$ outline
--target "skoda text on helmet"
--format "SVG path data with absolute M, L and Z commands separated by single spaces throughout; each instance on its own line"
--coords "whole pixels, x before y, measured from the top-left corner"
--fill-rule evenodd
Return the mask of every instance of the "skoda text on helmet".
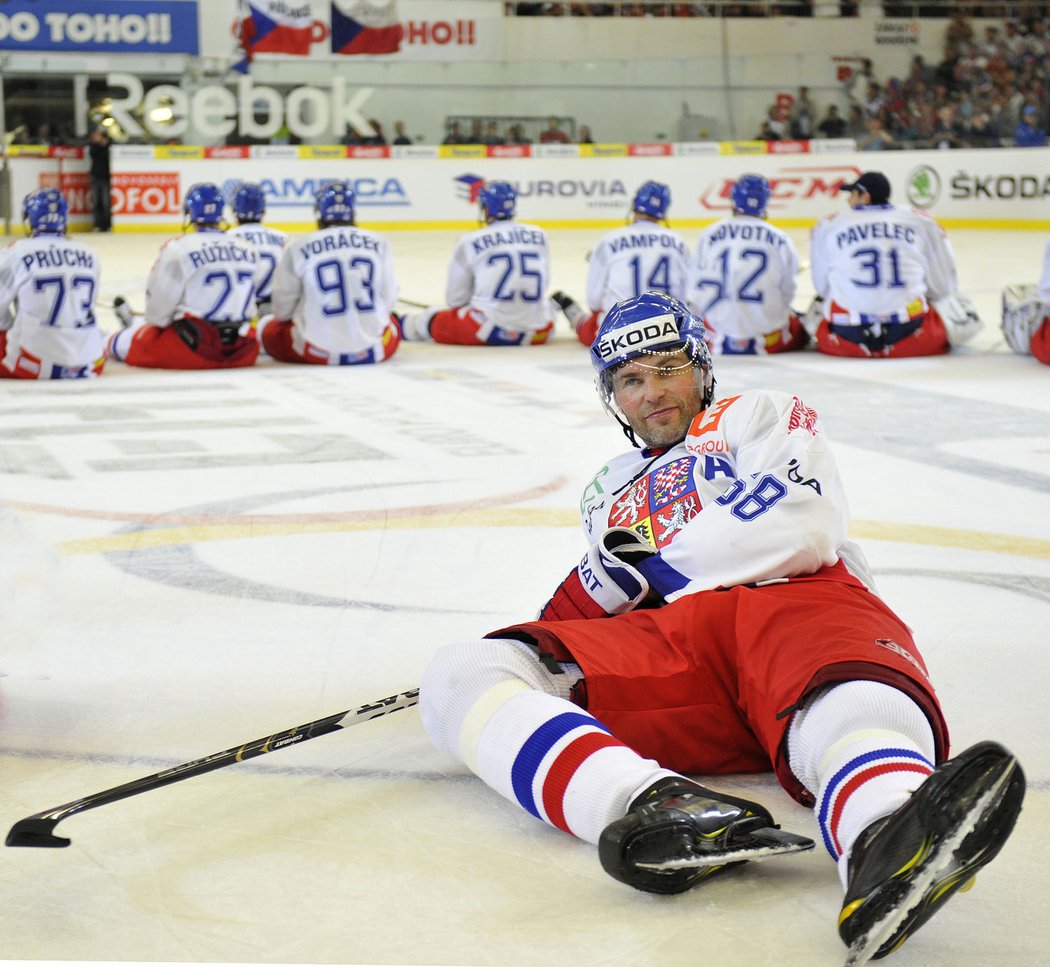
M 354 217 L 354 193 L 351 187 L 345 182 L 331 182 L 322 186 L 316 195 L 315 208 L 318 222 L 324 225 L 333 224 L 352 224 Z
M 638 445 L 633 431 L 617 405 L 614 397 L 612 374 L 623 364 L 638 357 L 666 355 L 684 351 L 694 368 L 702 409 L 706 409 L 713 400 L 715 384 L 712 359 L 705 338 L 705 328 L 701 319 L 693 314 L 680 300 L 658 292 L 647 292 L 637 297 L 618 302 L 606 313 L 590 350 L 591 360 L 596 373 L 596 386 L 604 408 L 621 425 L 632 444 Z
M 255 183 L 245 182 L 238 186 L 232 198 L 231 206 L 238 221 L 244 223 L 260 223 L 266 212 L 265 196 L 262 187 Z
M 197 226 L 218 224 L 222 222 L 225 205 L 225 200 L 221 190 L 218 185 L 211 183 L 199 183 L 190 187 L 184 199 L 183 210 L 188 221 Z
M 485 183 L 479 192 L 478 201 L 487 219 L 492 220 L 504 220 L 511 219 L 515 212 L 517 192 L 512 185 L 503 181 L 493 181 Z
M 743 214 L 761 217 L 765 216 L 771 192 L 770 184 L 765 177 L 757 174 L 745 174 L 738 179 L 731 190 L 731 198 L 734 211 Z
M 28 223 L 31 234 L 65 234 L 67 225 L 68 204 L 62 193 L 58 189 L 49 188 L 32 192 L 25 197 L 23 203 L 23 218 Z
M 665 218 L 671 201 L 670 189 L 667 185 L 653 181 L 647 181 L 637 191 L 632 203 L 632 211 L 660 220 Z

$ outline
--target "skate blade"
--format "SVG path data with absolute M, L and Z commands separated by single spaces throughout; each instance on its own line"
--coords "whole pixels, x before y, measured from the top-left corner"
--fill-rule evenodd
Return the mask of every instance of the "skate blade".
M 871 959 L 922 901 L 933 886 L 941 880 L 952 867 L 955 852 L 970 834 L 999 803 L 1005 794 L 1017 763 L 1016 758 L 1011 758 L 1005 765 L 1001 776 L 981 797 L 952 834 L 941 841 L 936 850 L 927 860 L 924 868 L 910 883 L 908 892 L 897 907 L 888 912 L 884 918 L 872 925 L 868 933 L 860 937 L 850 946 L 844 967 L 861 967 Z M 976 871 L 970 871 L 967 876 L 971 881 Z
M 778 855 L 801 852 L 813 849 L 815 845 L 813 839 L 772 828 L 765 828 L 748 833 L 748 841 L 729 848 L 655 863 L 637 862 L 631 864 L 637 867 L 657 871 L 671 871 L 683 869 L 721 866 L 736 862 L 761 860 Z

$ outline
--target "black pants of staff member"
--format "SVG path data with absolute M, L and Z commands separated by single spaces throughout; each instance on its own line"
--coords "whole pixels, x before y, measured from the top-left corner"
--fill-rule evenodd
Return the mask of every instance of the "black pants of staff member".
M 111 192 L 109 179 L 101 179 L 91 178 L 92 213 L 94 228 L 99 231 L 108 232 L 111 228 Z

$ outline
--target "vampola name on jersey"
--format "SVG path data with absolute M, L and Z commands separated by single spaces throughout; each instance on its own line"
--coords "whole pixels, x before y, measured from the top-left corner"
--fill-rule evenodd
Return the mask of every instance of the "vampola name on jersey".
M 610 332 L 597 343 L 595 349 L 602 360 L 607 360 L 624 353 L 634 351 L 644 351 L 646 347 L 652 346 L 665 345 L 669 342 L 679 342 L 680 338 L 677 324 L 673 315 L 668 314 L 651 318 Z
M 680 253 L 684 257 L 689 257 L 684 245 L 677 239 L 670 235 L 652 232 L 645 234 L 634 234 L 610 240 L 610 250 L 614 253 L 627 249 L 642 248 L 672 248 Z

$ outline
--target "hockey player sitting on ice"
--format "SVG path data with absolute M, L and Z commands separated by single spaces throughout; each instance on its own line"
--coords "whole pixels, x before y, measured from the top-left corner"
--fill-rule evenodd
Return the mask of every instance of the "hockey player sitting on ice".
M 685 239 L 666 225 L 671 198 L 668 185 L 648 180 L 637 191 L 633 199 L 629 224 L 604 235 L 589 255 L 586 298 L 591 312 L 585 312 L 571 297 L 560 291 L 552 293 L 552 298 L 561 308 L 572 325 L 580 342 L 589 347 L 607 310 L 618 301 L 638 296 L 647 291 L 661 292 L 679 299 L 685 299 L 690 253 Z
M 618 304 L 607 313 L 590 352 L 603 405 L 640 448 L 609 460 L 585 488 L 581 504 L 587 550 L 534 620 L 440 649 L 423 676 L 420 699 L 424 725 L 435 746 L 460 760 L 498 792 L 539 819 L 597 846 L 600 863 L 612 877 L 640 890 L 673 895 L 705 882 L 734 863 L 812 848 L 812 840 L 780 830 L 765 806 L 702 786 L 684 776 L 771 770 L 794 800 L 814 808 L 824 846 L 837 864 L 846 895 L 837 920 L 853 964 L 888 953 L 921 926 L 1001 850 L 1020 809 L 1026 780 L 1014 756 L 997 743 L 985 740 L 948 760 L 948 734 L 937 697 L 908 628 L 875 593 L 862 551 L 847 540 L 848 513 L 841 479 L 818 415 L 797 396 L 752 390 L 718 400 L 703 324 L 677 299 L 646 293 Z
M 811 340 L 792 307 L 799 264 L 797 251 L 789 235 L 765 221 L 772 188 L 765 176 L 745 173 L 731 188 L 732 213 L 701 233 L 691 264 L 687 302 L 703 320 L 713 352 L 727 354 L 780 353 L 804 348 Z
M 806 326 L 816 334 L 818 350 L 833 355 L 861 357 L 896 357 L 938 355 L 969 340 L 982 326 L 971 301 L 959 292 L 954 256 L 946 234 L 932 218 L 917 210 L 897 208 L 889 202 L 891 191 L 888 179 L 881 172 L 867 172 L 840 189 L 849 192 L 849 212 L 828 217 L 816 225 L 811 236 L 812 277 L 817 296 L 807 313 Z
M 1002 329 L 1008 345 L 1014 352 L 1024 355 L 1031 355 L 1044 364 L 1050 365 L 1050 241 L 1044 249 L 1043 271 L 1038 285 L 1023 284 L 1007 286 L 1002 293 Z
M 327 365 L 350 365 L 383 362 L 395 353 L 401 340 L 392 311 L 398 293 L 392 253 L 388 240 L 371 231 L 355 227 L 354 194 L 349 185 L 336 181 L 320 188 L 314 204 L 318 230 L 290 242 L 276 270 L 273 291 L 273 319 L 260 319 L 259 336 L 266 353 L 285 362 Z
M 261 185 L 245 182 L 237 187 L 231 200 L 231 205 L 237 224 L 227 230 L 227 235 L 241 237 L 255 246 L 257 255 L 265 269 L 256 291 L 256 303 L 258 315 L 270 314 L 274 271 L 280 259 L 288 239 L 288 233 L 263 225 L 262 221 L 266 214 L 265 195 Z
M 402 336 L 408 341 L 431 340 L 445 344 L 510 346 L 546 343 L 552 335 L 554 308 L 546 296 L 549 277 L 549 247 L 546 232 L 537 226 L 514 220 L 517 192 L 509 183 L 494 180 L 483 185 L 478 196 L 481 218 L 486 225 L 461 237 L 454 251 L 447 276 L 446 299 L 450 308 L 432 308 L 406 315 L 402 320 Z
M 173 369 L 209 369 L 251 366 L 258 356 L 259 346 L 251 327 L 255 314 L 255 291 L 265 269 L 251 243 L 223 231 L 224 196 L 217 185 L 203 182 L 188 189 L 183 206 L 186 221 L 196 230 L 165 242 L 148 276 L 144 316 L 109 338 L 106 355 L 134 366 Z M 128 306 L 121 298 L 117 315 Z
M 92 377 L 102 374 L 104 338 L 97 325 L 93 309 L 99 281 L 100 268 L 97 256 L 83 245 L 66 237 L 68 205 L 60 190 L 43 188 L 24 197 L 23 216 L 30 237 L 13 242 L 0 252 L 0 378 L 51 379 Z

